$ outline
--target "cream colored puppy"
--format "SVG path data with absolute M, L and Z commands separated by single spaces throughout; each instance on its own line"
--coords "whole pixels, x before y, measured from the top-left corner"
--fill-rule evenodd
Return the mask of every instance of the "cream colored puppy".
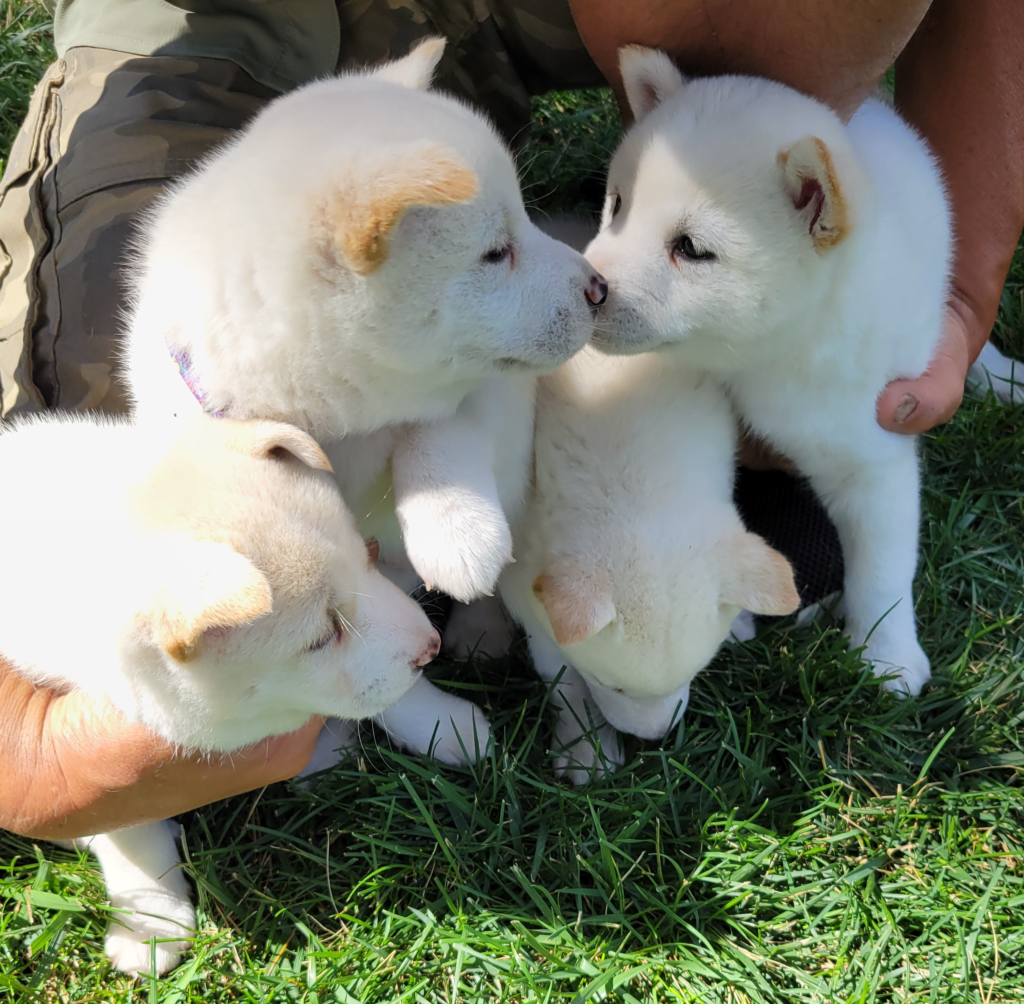
M 516 561 L 503 575 L 500 594 L 513 615 L 524 625 L 536 670 L 547 681 L 556 682 L 558 771 L 579 783 L 620 762 L 615 728 L 648 739 L 660 738 L 686 709 L 692 679 L 710 662 L 743 612 L 776 615 L 794 612 L 800 602 L 788 561 L 757 536 L 746 531 L 732 502 L 737 426 L 724 392 L 709 378 L 663 356 L 607 357 L 589 347 L 539 385 L 535 442 L 535 477 L 532 495 L 516 531 Z M 597 727 L 601 750 L 584 738 L 591 725 Z
M 379 484 L 401 530 L 381 539 L 384 559 L 464 601 L 492 592 L 512 549 L 506 506 L 515 507 L 525 478 L 498 475 L 495 434 L 532 416 L 532 375 L 554 369 L 587 342 L 606 287 L 581 255 L 540 232 L 527 218 L 512 157 L 490 124 L 470 107 L 427 89 L 445 42 L 434 38 L 397 63 L 308 85 L 271 103 L 247 128 L 160 201 L 141 238 L 126 343 L 127 372 L 139 421 L 164 420 L 202 408 L 216 415 L 289 421 L 315 436 L 331 457 L 349 505 L 363 518 Z M 485 744 L 488 727 L 473 705 L 423 685 L 383 725 L 409 746 L 422 749 L 436 732 L 458 749 L 453 721 L 470 720 Z M 427 720 L 421 700 L 441 707 L 440 717 Z
M 156 431 L 109 420 L 44 418 L 27 421 L 0 435 L 0 468 L 11 486 L 3 511 L 21 531 L 7 543 L 13 574 L 0 578 L 0 647 L 15 669 L 38 684 L 86 690 L 185 750 L 228 751 L 298 728 L 315 712 L 354 720 L 379 713 L 412 688 L 439 647 L 439 638 L 418 606 L 377 571 L 330 477 L 328 460 L 313 439 L 289 424 L 194 417 Z M 107 955 L 124 972 L 149 972 L 152 938 L 170 939 L 155 947 L 157 974 L 175 966 L 194 925 L 194 914 L 168 824 L 152 823 L 86 840 L 102 864 L 112 904 L 126 911 L 108 930 Z

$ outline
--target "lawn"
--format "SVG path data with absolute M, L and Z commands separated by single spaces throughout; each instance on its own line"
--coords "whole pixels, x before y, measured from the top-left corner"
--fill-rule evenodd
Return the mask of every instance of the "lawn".
M 311 792 L 285 784 L 211 807 L 183 818 L 188 872 L 198 889 L 201 929 L 191 958 L 165 979 L 133 981 L 108 969 L 101 950 L 108 912 L 98 872 L 90 858 L 0 833 L 0 997 L 20 1001 L 386 1002 L 771 1002 L 1021 1002 L 1024 998 L 1024 796 L 1021 791 L 1024 648 L 1024 409 L 968 400 L 954 420 L 923 440 L 925 516 L 916 600 L 923 641 L 936 673 L 922 697 L 900 701 L 883 692 L 833 629 L 782 627 L 720 658 L 695 685 L 684 727 L 660 744 L 632 744 L 627 768 L 580 791 L 554 780 L 544 692 L 520 648 L 503 661 L 437 666 L 430 673 L 486 707 L 498 739 L 493 755 L 473 769 L 453 769 L 366 741 L 362 756 L 328 773 Z M 535 126 L 522 160 L 528 200 L 543 211 L 591 199 L 618 124 L 607 94 L 591 92 L 539 101 Z M 0 159 L 25 109 L 26 92 L 49 59 L 44 16 L 35 5 L 0 3 Z M 1017 255 L 996 334 L 1006 349 L 1024 359 L 1024 254 Z

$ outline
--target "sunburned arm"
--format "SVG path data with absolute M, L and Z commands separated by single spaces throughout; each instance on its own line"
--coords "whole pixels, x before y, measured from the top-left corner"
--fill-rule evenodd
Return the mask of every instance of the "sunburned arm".
M 119 713 L 75 690 L 63 695 L 31 684 L 0 660 L 0 827 L 32 838 L 59 839 L 90 835 L 164 818 L 296 775 L 308 762 L 323 720 L 317 717 L 292 734 L 271 739 L 229 756 L 185 756 L 142 726 L 127 722 Z

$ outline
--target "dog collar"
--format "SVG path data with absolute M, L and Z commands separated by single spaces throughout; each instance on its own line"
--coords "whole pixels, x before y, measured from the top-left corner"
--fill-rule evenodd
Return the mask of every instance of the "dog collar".
M 202 409 L 206 412 L 206 396 L 192 367 L 192 361 L 190 353 L 185 349 L 171 350 L 171 357 L 181 378 Z M 209 413 L 214 417 L 219 418 L 224 417 L 225 412 L 221 410 Z

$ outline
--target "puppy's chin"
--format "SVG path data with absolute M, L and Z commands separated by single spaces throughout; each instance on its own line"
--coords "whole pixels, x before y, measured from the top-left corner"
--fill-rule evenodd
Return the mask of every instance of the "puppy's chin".
M 665 342 L 624 342 L 617 340 L 613 341 L 602 335 L 595 334 L 590 343 L 598 351 L 605 355 L 614 356 L 629 356 L 657 350 L 669 344 Z
M 330 712 L 338 717 L 361 720 L 372 718 L 384 712 L 404 696 L 422 675 L 422 668 L 411 665 L 408 677 L 397 687 L 393 681 L 387 688 L 382 687 L 380 681 L 375 682 L 359 695 L 356 708 L 349 706 L 342 710 L 337 710 Z M 396 677 L 399 671 L 397 667 L 393 672 Z
M 599 315 L 589 343 L 604 355 L 625 356 L 656 351 L 670 347 L 680 340 L 678 337 L 666 338 L 633 309 L 623 304 L 611 317 Z

